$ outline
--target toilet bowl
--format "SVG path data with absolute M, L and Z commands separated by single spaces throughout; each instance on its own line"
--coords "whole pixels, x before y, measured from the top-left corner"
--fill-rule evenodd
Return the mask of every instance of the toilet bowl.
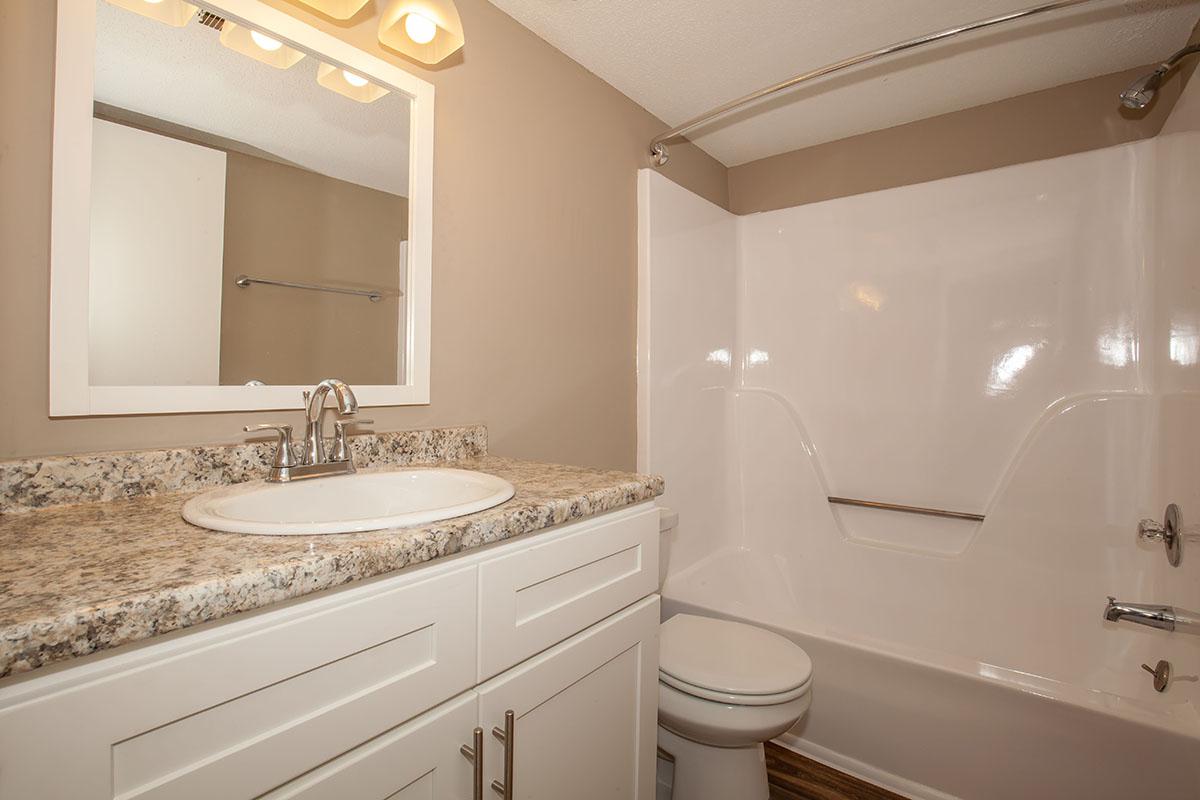
M 812 664 L 806 653 L 791 641 L 769 631 L 746 624 L 680 613 L 660 625 L 659 719 L 658 746 L 674 759 L 672 800 L 767 800 L 768 791 L 763 743 L 793 727 L 807 711 L 811 702 Z

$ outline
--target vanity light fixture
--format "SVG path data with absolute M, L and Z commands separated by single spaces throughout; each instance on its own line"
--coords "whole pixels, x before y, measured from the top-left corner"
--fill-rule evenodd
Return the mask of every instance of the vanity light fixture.
M 197 6 L 180 0 L 107 0 L 110 4 L 118 7 L 175 27 L 183 27 L 197 13 Z
M 329 17 L 340 20 L 347 20 L 356 15 L 366 4 L 368 0 L 299 0 L 304 4 Z
M 460 49 L 465 43 L 461 20 L 453 0 L 393 0 L 381 16 L 378 34 L 379 41 L 386 47 L 426 64 L 438 63 Z
M 437 31 L 437 26 L 431 19 L 417 12 L 410 12 L 404 17 L 405 29 L 406 34 L 417 44 L 426 44 L 432 41 Z
M 258 31 L 251 30 L 250 34 L 251 40 L 260 48 L 268 52 L 274 52 L 282 47 L 282 42 L 267 36 Z
M 221 44 L 235 51 L 261 62 L 280 69 L 290 68 L 304 58 L 304 52 L 291 47 L 264 33 L 227 21 L 221 28 L 220 40 Z
M 351 71 L 322 62 L 318 67 L 317 81 L 322 86 L 361 103 L 371 103 L 388 94 L 388 90 Z

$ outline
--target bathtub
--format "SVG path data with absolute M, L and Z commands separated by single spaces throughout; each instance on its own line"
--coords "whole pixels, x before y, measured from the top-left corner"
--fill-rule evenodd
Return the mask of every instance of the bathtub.
M 1200 610 L 1200 542 L 1171 567 L 1160 544 L 1138 541 L 1139 519 L 1161 520 L 1167 503 L 1176 503 L 1200 541 L 1200 302 L 1194 259 L 1200 248 L 1200 84 L 1194 82 L 1159 137 L 1109 148 L 737 217 L 654 173 L 639 174 L 638 469 L 665 477 L 663 505 L 678 511 L 678 527 L 665 544 L 664 611 L 709 614 L 773 628 L 807 649 L 815 665 L 812 710 L 783 743 L 842 770 L 918 798 L 1200 799 L 1200 637 L 1103 620 L 1105 597 Z M 909 514 L 830 503 L 831 496 L 969 513 L 968 517 Z M 1161 695 L 1140 665 L 1169 660 L 1176 675 Z
M 1189 703 L 1160 707 L 980 663 L 956 662 L 945 654 L 904 652 L 886 643 L 869 644 L 772 623 L 762 618 L 759 592 L 763 566 L 749 553 L 726 550 L 668 579 L 663 589 L 663 619 L 683 612 L 754 623 L 785 636 L 803 647 L 814 662 L 813 703 L 805 719 L 777 742 L 809 757 L 908 797 L 932 800 L 1071 800 L 1200 799 L 1200 726 Z

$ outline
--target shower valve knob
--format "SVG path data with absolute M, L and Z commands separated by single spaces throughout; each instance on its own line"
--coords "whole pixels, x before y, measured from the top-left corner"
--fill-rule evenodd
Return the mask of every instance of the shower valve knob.
M 1180 509 L 1177 505 L 1172 503 L 1167 506 L 1162 524 L 1151 519 L 1143 519 L 1139 522 L 1137 533 L 1139 539 L 1150 542 L 1157 541 L 1163 542 L 1167 557 L 1171 566 L 1179 566 L 1182 556 L 1182 525 Z
M 1166 530 L 1162 524 L 1152 519 L 1143 519 L 1139 522 L 1138 529 L 1138 535 L 1142 540 L 1149 541 L 1156 541 L 1161 540 L 1166 532 Z

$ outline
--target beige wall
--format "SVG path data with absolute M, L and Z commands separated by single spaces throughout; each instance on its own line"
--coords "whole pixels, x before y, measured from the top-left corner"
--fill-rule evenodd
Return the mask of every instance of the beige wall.
M 645 143 L 667 126 L 483 0 L 457 0 L 467 34 L 467 48 L 433 71 L 382 50 L 376 40 L 375 2 L 347 25 L 320 18 L 291 0 L 265 0 L 370 51 L 396 61 L 437 86 L 432 404 L 370 410 L 380 430 L 482 422 L 489 426 L 494 451 L 515 456 L 604 466 L 633 467 L 635 443 L 636 168 L 646 165 Z M 239 440 L 241 424 L 296 418 L 296 411 L 50 420 L 46 415 L 49 173 L 54 7 L 45 0 L 0 1 L 0 286 L 0 361 L 8 390 L 0 420 L 0 457 Z M 1155 134 L 1179 91 L 1175 76 L 1150 115 L 1141 121 L 1120 117 L 1114 95 L 1140 69 L 761 160 L 729 170 L 690 145 L 674 146 L 665 175 L 738 214 L 776 208 L 1099 147 Z
M 403 330 L 406 306 L 394 292 L 405 284 L 399 268 L 399 243 L 407 238 L 407 198 L 313 172 L 250 145 L 105 104 L 95 103 L 95 117 L 221 151 L 226 154 L 225 211 L 219 329 L 219 384 L 240 385 L 254 379 L 269 384 L 312 384 L 334 374 L 353 385 L 394 384 L 404 369 L 398 331 Z M 393 291 L 376 304 L 351 296 L 258 285 L 241 289 L 235 282 L 239 274 L 324 285 L 379 288 Z M 342 346 L 347 338 L 360 344 L 352 349 Z M 311 324 L 295 325 L 297 319 L 309 320 Z
M 389 55 L 438 87 L 434 204 L 432 402 L 430 406 L 370 409 L 380 431 L 481 421 L 490 427 L 493 451 L 514 456 L 627 468 L 635 462 L 636 169 L 646 164 L 645 144 L 666 125 L 483 0 L 457 0 L 467 35 L 467 48 L 439 70 L 426 70 Z M 51 94 L 53 78 L 54 4 L 45 0 L 4 0 L 0 5 L 0 319 L 0 357 L 5 393 L 0 421 L 0 457 L 241 440 L 243 423 L 295 419 L 299 411 L 50 420 L 47 416 L 47 329 Z M 726 170 L 691 146 L 674 148 L 667 175 L 720 204 L 727 204 Z M 320 19 L 286 0 L 271 2 L 379 54 L 371 11 L 344 27 Z
M 771 210 L 1097 149 L 1154 136 L 1161 129 L 1194 65 L 1190 62 L 1170 76 L 1149 109 L 1142 113 L 1121 109 L 1117 96 L 1131 81 L 1153 69 L 1151 65 L 1065 85 L 977 107 L 774 156 L 730 168 L 728 172 L 730 208 L 736 215 Z
M 396 289 L 400 287 L 399 242 L 406 239 L 407 199 L 277 162 L 230 151 L 227 166 L 221 319 L 220 384 L 238 385 L 254 379 L 270 384 L 313 384 L 333 374 L 354 385 L 397 383 L 398 329 L 403 298 L 393 294 L 376 303 L 362 297 L 259 285 L 239 289 L 234 280 L 240 274 L 326 285 Z

